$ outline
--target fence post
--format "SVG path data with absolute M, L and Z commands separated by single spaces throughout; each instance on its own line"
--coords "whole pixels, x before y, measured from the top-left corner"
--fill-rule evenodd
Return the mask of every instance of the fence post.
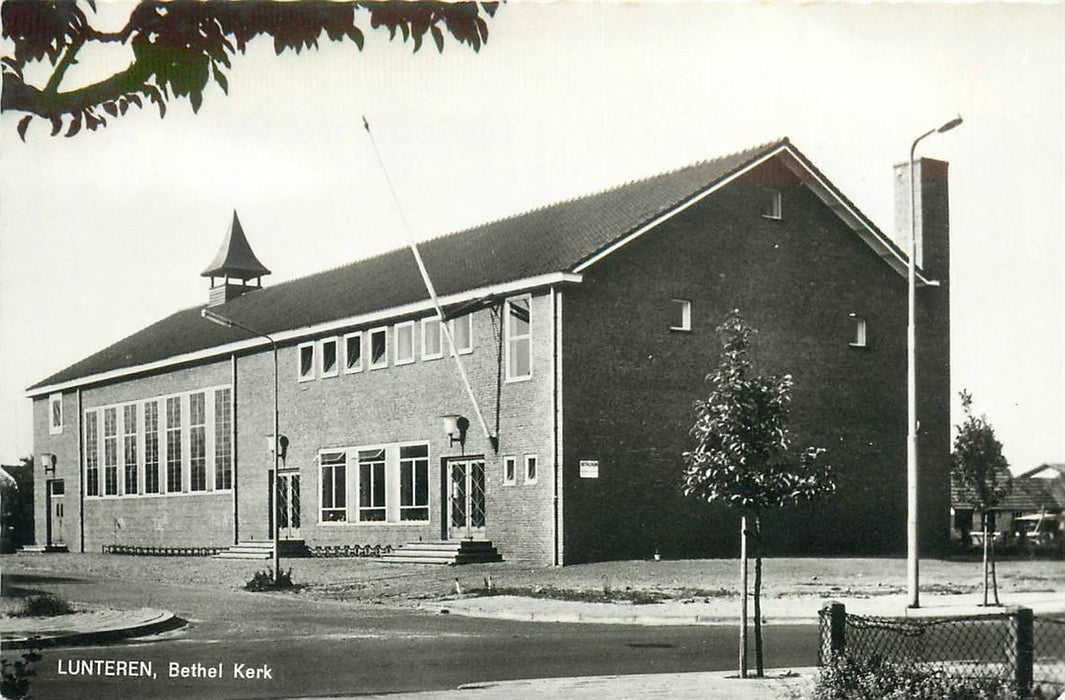
M 1018 694 L 1022 697 L 1027 697 L 1031 691 L 1033 680 L 1034 652 L 1034 616 L 1031 608 L 1019 607 L 1010 608 L 1013 655 L 1015 661 L 1014 676 Z
M 828 612 L 828 632 L 827 639 L 822 638 L 821 643 L 823 657 L 823 663 L 828 664 L 842 655 L 845 649 L 845 634 L 846 612 L 844 604 L 832 601 L 822 609 L 822 613 Z

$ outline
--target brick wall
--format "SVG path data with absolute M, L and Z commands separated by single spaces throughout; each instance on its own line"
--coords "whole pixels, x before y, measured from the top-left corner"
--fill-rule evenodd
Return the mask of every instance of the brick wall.
M 687 432 L 694 418 L 693 402 L 709 393 L 702 379 L 716 364 L 718 341 L 714 329 L 732 307 L 760 332 L 754 337 L 752 358 L 761 373 L 793 374 L 792 427 L 796 446 L 822 445 L 837 473 L 838 493 L 817 503 L 767 517 L 766 538 L 772 552 L 899 552 L 905 543 L 905 279 L 886 265 L 790 173 L 771 162 L 672 219 L 586 271 L 584 283 L 563 295 L 565 481 L 565 544 L 568 562 L 611 557 L 649 557 L 656 548 L 665 556 L 733 554 L 738 548 L 737 517 L 723 508 L 711 508 L 680 496 L 681 453 L 692 446 Z M 921 391 L 937 393 L 923 403 L 925 433 L 927 444 L 943 446 L 949 438 L 949 412 L 941 403 L 941 387 L 925 383 Z M 947 489 L 926 488 L 925 512 L 943 512 L 926 520 L 926 543 L 946 536 Z M 693 332 L 670 331 L 671 297 L 692 300 Z M 771 220 L 760 216 L 765 184 L 783 191 L 783 220 Z M 949 383 L 945 338 L 931 330 L 923 341 L 939 359 L 940 377 Z M 941 453 L 929 448 L 925 471 L 929 485 L 939 484 L 947 468 Z M 868 347 L 852 349 L 853 313 L 868 320 Z M 600 479 L 579 479 L 578 464 L 583 458 L 600 460 Z M 943 317 L 946 313 L 945 298 L 924 300 Z

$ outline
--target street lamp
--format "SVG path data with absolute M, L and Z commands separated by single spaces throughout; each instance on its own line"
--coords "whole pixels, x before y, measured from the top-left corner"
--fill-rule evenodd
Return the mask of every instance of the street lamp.
M 916 256 L 917 252 L 916 235 L 915 174 L 915 152 L 920 141 L 933 134 L 949 131 L 962 123 L 961 115 L 919 136 L 912 144 L 909 157 L 910 199 L 910 236 L 908 256 L 908 315 L 907 338 L 907 406 L 908 410 L 907 429 L 907 553 L 908 590 L 911 608 L 920 608 L 919 593 L 918 540 L 918 494 L 916 372 L 916 315 L 915 311 L 916 289 Z
M 279 525 L 278 510 L 280 444 L 279 427 L 278 394 L 278 360 L 277 345 L 275 341 L 270 335 L 241 324 L 214 312 L 204 307 L 201 311 L 201 317 L 216 324 L 229 328 L 238 328 L 266 339 L 270 344 L 273 357 L 273 443 L 274 465 L 272 504 L 272 529 L 271 536 L 273 547 L 273 576 L 275 587 L 280 582 L 279 537 Z

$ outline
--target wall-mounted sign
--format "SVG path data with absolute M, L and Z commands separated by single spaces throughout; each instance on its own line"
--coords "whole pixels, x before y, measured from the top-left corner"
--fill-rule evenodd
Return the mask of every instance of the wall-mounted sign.
M 599 460 L 582 460 L 579 462 L 580 472 L 580 478 L 588 478 L 595 479 L 599 478 Z

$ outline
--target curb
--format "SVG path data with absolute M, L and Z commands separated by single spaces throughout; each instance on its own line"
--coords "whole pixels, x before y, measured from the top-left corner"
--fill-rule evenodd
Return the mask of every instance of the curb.
M 43 632 L 39 635 L 15 637 L 2 637 L 3 647 L 7 649 L 46 648 L 62 646 L 80 646 L 103 643 L 160 633 L 184 626 L 187 622 L 170 611 L 158 611 L 154 618 L 135 624 L 90 631 L 62 633 L 53 633 Z
M 467 617 L 554 623 L 605 624 L 620 624 L 650 626 L 688 626 L 692 625 L 723 626 L 738 624 L 736 616 L 722 616 L 696 615 L 689 617 L 676 616 L 626 615 L 599 615 L 576 613 L 542 612 L 519 612 L 494 610 L 477 607 L 426 606 L 424 609 L 441 614 L 452 614 Z M 806 617 L 781 617 L 763 616 L 763 623 L 776 625 L 791 624 L 801 625 L 818 624 L 819 617 L 814 615 Z

